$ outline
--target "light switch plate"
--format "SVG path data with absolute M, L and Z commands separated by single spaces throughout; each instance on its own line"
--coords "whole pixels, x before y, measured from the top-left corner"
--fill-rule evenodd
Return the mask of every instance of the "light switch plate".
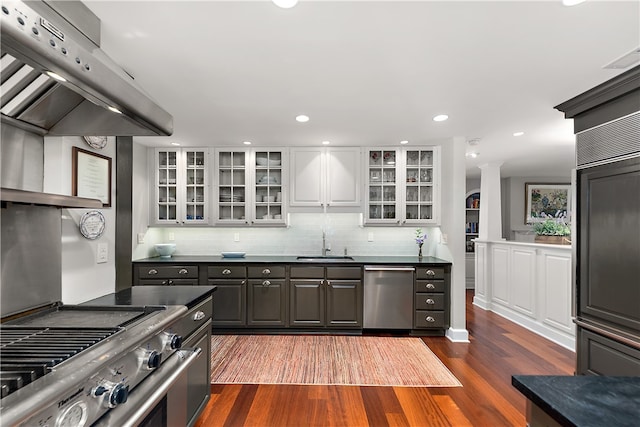
M 169 241 L 173 241 L 175 240 L 175 236 L 174 232 L 169 232 L 168 235 L 168 239 Z
M 368 242 L 373 242 L 374 240 L 374 236 L 373 232 L 369 232 L 368 235 Z
M 139 244 L 143 244 L 144 242 L 145 233 L 137 233 L 137 243 Z
M 240 234 L 238 233 L 234 233 L 234 242 L 239 242 L 240 240 Z
M 442 235 L 441 233 L 441 244 L 447 244 L 448 242 L 448 235 L 443 233 Z
M 108 245 L 105 243 L 98 243 L 97 247 L 96 258 L 96 263 L 107 263 L 108 261 Z

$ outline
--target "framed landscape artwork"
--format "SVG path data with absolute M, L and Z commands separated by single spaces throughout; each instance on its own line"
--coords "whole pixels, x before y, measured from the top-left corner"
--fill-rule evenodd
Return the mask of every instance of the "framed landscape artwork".
M 569 202 L 571 198 L 571 184 L 525 183 L 525 224 L 529 224 L 543 221 L 550 218 L 564 218 L 568 223 L 570 214 L 569 207 Z

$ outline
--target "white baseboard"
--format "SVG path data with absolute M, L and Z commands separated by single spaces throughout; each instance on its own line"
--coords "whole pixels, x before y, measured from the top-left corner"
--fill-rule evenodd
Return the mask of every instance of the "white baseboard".
M 458 329 L 448 328 L 445 335 L 450 341 L 454 342 L 469 343 L 469 334 L 467 330 L 465 329 Z

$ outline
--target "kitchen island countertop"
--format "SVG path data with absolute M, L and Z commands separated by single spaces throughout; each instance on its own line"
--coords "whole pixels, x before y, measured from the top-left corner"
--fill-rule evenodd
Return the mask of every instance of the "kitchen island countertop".
M 636 426 L 640 417 L 640 377 L 579 376 L 525 376 L 517 375 L 512 377 L 512 385 L 531 401 L 562 426 L 590 427 L 611 426 Z
M 405 264 L 418 265 L 422 264 L 429 265 L 437 264 L 442 265 L 451 265 L 451 262 L 437 258 L 429 256 L 419 258 L 416 256 L 360 256 L 352 255 L 353 261 L 336 260 L 328 259 L 322 261 L 322 262 L 299 259 L 295 255 L 291 256 L 283 255 L 247 256 L 240 258 L 227 258 L 220 255 L 175 255 L 169 258 L 154 257 L 142 259 L 134 260 L 133 263 L 165 263 L 169 264 L 184 263 L 204 263 L 208 264 L 217 263 L 250 263 L 261 264 L 265 263 L 272 264 L 280 263 L 293 264 L 297 263 L 304 264 L 329 264 L 352 265 L 386 264 L 390 265 L 399 264 Z
M 82 303 L 81 305 L 93 305 L 101 306 L 124 305 L 146 306 L 149 305 L 183 305 L 191 308 L 207 298 L 216 290 L 216 286 L 135 286 L 115 293 L 111 293 Z

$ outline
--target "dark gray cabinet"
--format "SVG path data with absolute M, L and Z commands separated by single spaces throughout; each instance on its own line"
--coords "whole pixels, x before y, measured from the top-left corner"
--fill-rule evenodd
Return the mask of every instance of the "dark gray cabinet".
M 247 313 L 247 325 L 253 327 L 259 327 L 263 326 L 274 327 L 285 327 L 287 324 L 287 287 L 286 268 L 282 266 L 250 266 L 248 269 L 248 290 Z
M 186 285 L 193 286 L 198 285 L 198 266 L 190 265 L 141 265 L 136 268 L 134 275 L 134 285 L 142 286 L 147 285 L 159 285 L 163 286 L 182 285 Z
M 214 328 L 237 327 L 245 326 L 247 322 L 246 319 L 247 281 L 246 277 L 247 271 L 245 265 L 216 265 L 207 267 L 207 284 L 213 286 L 217 286 L 213 303 L 213 315 L 212 319 Z
M 416 277 L 414 291 L 414 334 L 441 334 L 449 325 L 449 271 L 447 268 L 438 266 L 416 266 Z
M 307 266 L 291 266 L 290 283 L 289 327 L 300 327 L 357 328 L 362 328 L 362 270 L 360 266 L 354 267 Z

